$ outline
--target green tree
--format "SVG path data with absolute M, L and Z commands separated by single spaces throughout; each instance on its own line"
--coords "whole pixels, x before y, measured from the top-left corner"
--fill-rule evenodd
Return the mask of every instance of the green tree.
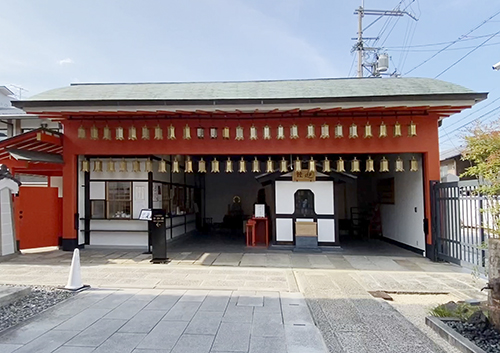
M 494 326 L 500 330 L 500 201 L 500 120 L 490 124 L 478 124 L 470 130 L 470 134 L 464 137 L 466 146 L 462 154 L 463 159 L 472 162 L 463 175 L 475 177 L 479 180 L 479 185 L 478 193 L 486 197 L 486 204 L 481 211 L 484 214 L 482 218 L 485 222 L 481 226 L 485 228 L 485 233 L 488 234 L 488 251 L 489 255 L 488 272 L 488 281 L 490 289 L 488 299 L 490 319 Z

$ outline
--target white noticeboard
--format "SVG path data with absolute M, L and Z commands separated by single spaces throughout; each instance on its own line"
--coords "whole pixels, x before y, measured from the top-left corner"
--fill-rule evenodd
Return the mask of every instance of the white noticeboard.
M 150 221 L 152 218 L 152 210 L 150 209 L 142 209 L 140 212 L 139 219 L 142 220 L 146 220 Z
M 254 215 L 255 213 L 255 218 L 264 218 L 266 216 L 265 213 L 265 205 L 263 204 L 256 204 L 255 206 L 255 210 Z

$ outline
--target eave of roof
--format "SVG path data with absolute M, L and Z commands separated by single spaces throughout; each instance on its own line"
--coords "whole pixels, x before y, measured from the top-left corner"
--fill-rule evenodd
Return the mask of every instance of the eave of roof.
M 148 83 L 126 84 L 76 84 L 42 93 L 27 100 L 14 102 L 14 106 L 22 108 L 67 107 L 103 106 L 112 107 L 141 106 L 168 106 L 247 105 L 256 105 L 299 104 L 310 103 L 314 104 L 372 102 L 431 101 L 470 101 L 475 102 L 485 99 L 488 94 L 475 92 L 461 86 L 438 80 L 423 78 L 390 78 L 386 79 L 368 78 L 358 79 L 348 78 L 346 79 L 328 79 L 272 81 L 220 82 L 192 83 Z

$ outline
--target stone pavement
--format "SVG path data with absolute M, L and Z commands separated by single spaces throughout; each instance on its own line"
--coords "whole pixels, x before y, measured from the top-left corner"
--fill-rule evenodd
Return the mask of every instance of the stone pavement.
M 101 298 L 100 311 L 87 311 L 90 315 L 79 315 L 84 327 L 89 327 L 98 320 L 125 320 L 143 322 L 147 306 L 141 306 L 141 300 L 129 300 L 143 289 L 159 294 L 178 293 L 185 290 L 197 290 L 208 298 L 217 293 L 231 294 L 231 298 L 239 298 L 240 293 L 253 293 L 247 298 L 272 293 L 280 298 L 282 318 L 286 318 L 283 298 L 289 295 L 303 295 L 329 351 L 345 353 L 356 352 L 456 352 L 449 344 L 429 331 L 422 323 L 429 309 L 439 301 L 460 300 L 470 298 L 485 299 L 486 293 L 479 291 L 485 284 L 484 279 L 476 279 L 461 267 L 449 264 L 435 263 L 414 254 L 388 248 L 381 255 L 374 252 L 326 252 L 310 254 L 296 253 L 289 251 L 265 251 L 203 252 L 191 248 L 169 253 L 172 260 L 170 264 L 155 265 L 149 264 L 149 256 L 133 250 L 85 249 L 81 251 L 83 281 L 96 290 L 79 294 L 73 300 L 81 304 L 86 296 L 130 297 L 122 308 L 131 316 L 113 318 L 110 313 L 125 301 Z M 62 285 L 66 283 L 72 254 L 59 251 L 21 255 L 0 264 L 0 283 Z M 69 311 L 66 302 L 51 314 L 41 316 L 27 326 L 4 334 L 1 339 L 7 344 L 9 337 L 28 331 L 25 343 L 32 347 L 41 330 L 50 330 L 50 336 L 62 345 L 72 341 L 79 332 L 65 333 L 76 329 L 60 330 L 55 328 Z M 142 323 L 149 332 L 132 333 L 122 341 L 132 347 L 134 342 L 143 341 L 155 328 Z M 371 297 L 368 291 L 381 290 L 395 293 L 393 303 Z M 258 323 L 261 307 L 254 307 L 252 319 L 258 321 L 244 322 L 246 329 Z M 112 343 L 124 334 L 120 326 L 108 336 Z M 270 345 L 275 339 L 262 339 L 254 344 L 250 335 L 249 348 L 256 344 Z M 160 319 L 158 313 L 151 319 L 159 324 L 164 322 L 168 312 Z M 296 335 L 286 336 L 287 320 L 283 320 L 285 342 Z M 90 347 L 72 348 L 71 352 L 88 352 Z M 221 327 L 229 327 L 221 315 L 217 324 Z M 294 347 L 303 340 L 298 338 L 286 347 Z M 237 299 L 231 299 L 230 304 L 244 311 L 251 311 L 236 306 Z M 178 339 L 183 333 L 182 325 L 178 324 Z M 310 322 L 302 322 L 311 329 L 316 329 Z M 308 311 L 304 305 L 300 306 L 303 315 Z M 90 305 L 77 304 L 85 309 Z M 103 313 L 109 304 L 110 312 Z M 212 343 L 222 342 L 215 337 Z M 205 312 L 199 308 L 196 314 Z M 90 337 L 93 331 L 86 331 Z
M 311 316 L 305 300 L 300 293 L 218 291 L 188 290 L 129 289 L 121 290 L 91 290 L 72 298 L 55 308 L 51 309 L 35 320 L 0 335 L 0 351 L 22 353 L 66 352 L 77 353 L 92 352 L 114 353 L 159 353 L 217 353 L 229 352 L 272 353 L 328 353 L 327 348 Z

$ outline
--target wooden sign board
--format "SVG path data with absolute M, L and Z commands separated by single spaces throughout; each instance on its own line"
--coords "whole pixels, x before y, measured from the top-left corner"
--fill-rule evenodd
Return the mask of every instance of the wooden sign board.
M 296 235 L 299 236 L 317 236 L 317 223 L 315 222 L 304 222 L 296 221 L 295 223 L 296 231 Z
M 297 182 L 302 181 L 312 182 L 316 181 L 316 172 L 312 171 L 304 170 L 300 171 L 295 171 L 293 172 L 292 181 Z

